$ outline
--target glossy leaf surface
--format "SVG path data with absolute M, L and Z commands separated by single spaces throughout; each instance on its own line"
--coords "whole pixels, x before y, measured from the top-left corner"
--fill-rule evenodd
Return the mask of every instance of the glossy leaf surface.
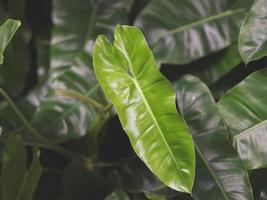
M 198 73 L 195 73 L 196 76 L 202 80 L 205 84 L 210 85 L 211 85 L 215 83 L 232 70 L 239 65 L 242 61 L 242 60 L 239 54 L 237 43 L 235 43 L 229 47 L 218 54 L 214 55 L 214 57 L 210 57 L 208 67 L 209 68 L 205 69 Z
M 97 121 L 99 116 L 95 109 L 84 104 L 71 98 L 56 96 L 55 95 L 52 89 L 70 89 L 95 98 L 98 99 L 97 86 L 95 86 L 96 82 L 92 77 L 91 79 L 92 73 L 90 69 L 81 65 L 81 66 L 78 65 L 70 68 L 66 68 L 62 70 L 56 71 L 52 74 L 55 76 L 53 82 L 52 80 L 50 91 L 42 101 L 40 105 L 35 113 L 32 121 L 35 125 L 48 139 L 60 142 L 73 138 L 78 138 L 86 134 L 87 128 L 90 130 L 93 128 L 93 123 Z M 44 119 L 50 126 L 43 122 Z
M 4 58 L 3 54 L 5 49 L 12 38 L 19 27 L 21 23 L 19 22 L 21 21 L 15 20 L 10 19 L 5 22 L 5 23 L 0 26 L 0 64 L 2 64 L 4 59 Z
M 195 161 L 194 150 L 192 140 L 185 123 L 182 118 L 178 115 L 175 105 L 175 94 L 169 82 L 158 70 L 153 56 L 140 30 L 134 27 L 126 26 L 117 26 L 114 34 L 115 40 L 113 45 L 103 36 L 99 36 L 94 47 L 93 54 L 93 60 L 96 76 L 102 87 L 104 92 L 114 105 L 117 111 L 123 127 L 129 137 L 132 146 L 137 154 L 158 177 L 164 183 L 176 190 L 190 193 L 193 186 Z M 157 106 L 160 101 L 162 106 Z
M 241 27 L 239 38 L 239 50 L 242 57 L 245 62 L 247 63 L 251 61 L 259 59 L 267 55 L 267 26 L 266 22 L 267 18 L 267 14 L 266 9 L 267 9 L 267 5 L 265 0 L 256 0 L 252 8 L 248 14 Z
M 158 62 L 164 63 L 183 64 L 217 51 L 228 46 L 237 39 L 240 25 L 246 13 L 246 9 L 249 8 L 251 1 L 247 0 L 240 1 L 236 0 L 207 0 L 203 1 L 189 0 L 163 0 L 151 0 L 136 20 L 135 25 L 143 29 L 150 45 Z
M 114 0 L 110 1 L 102 1 L 84 0 L 74 1 L 57 0 L 53 2 L 53 8 L 52 17 L 54 26 L 52 31 L 51 58 L 51 68 L 49 73 L 50 77 L 48 88 L 48 94 L 44 94 L 45 97 L 38 109 L 33 120 L 41 130 L 50 140 L 54 139 L 59 142 L 65 141 L 72 138 L 78 138 L 85 135 L 87 132 L 97 132 L 97 126 L 101 126 L 104 120 L 94 108 L 86 106 L 69 98 L 57 97 L 53 96 L 53 90 L 58 89 L 70 89 L 89 96 L 100 103 L 105 104 L 105 100 L 100 93 L 98 85 L 91 68 L 92 64 L 91 57 L 91 51 L 93 40 L 98 33 L 110 33 L 115 23 L 120 23 L 127 22 L 127 15 L 131 4 L 131 0 L 123 1 Z M 44 119 L 51 123 L 50 127 L 43 123 Z
M 267 100 L 265 95 L 267 91 L 267 88 L 263 86 L 267 84 L 267 69 L 265 68 L 254 73 L 249 76 L 237 85 L 223 96 L 218 103 L 219 109 L 223 116 L 226 123 L 230 130 L 230 135 L 235 147 L 238 152 L 240 157 L 244 162 L 248 169 L 254 169 L 258 168 L 265 167 L 267 163 L 266 159 L 266 142 L 267 142 L 265 127 L 267 123 Z
M 195 183 L 193 189 L 193 198 L 196 199 L 206 200 L 221 199 L 229 200 L 244 199 L 253 199 L 252 192 L 249 181 L 247 172 L 238 156 L 227 139 L 228 130 L 221 117 L 217 108 L 217 106 L 207 86 L 198 79 L 188 75 L 180 79 L 175 85 L 177 96 L 178 107 L 182 115 L 186 121 L 193 136 L 197 156 L 196 177 Z
M 127 23 L 127 17 L 132 0 L 126 0 L 122 1 L 116 0 L 101 0 L 97 1 L 91 0 L 80 0 L 76 1 L 56 0 L 52 3 L 54 3 L 53 17 L 54 27 L 52 35 L 52 42 L 51 63 L 52 67 L 68 66 L 72 65 L 75 60 L 84 49 L 91 50 L 92 44 L 89 40 L 95 39 L 98 34 L 111 34 L 114 26 L 121 23 Z

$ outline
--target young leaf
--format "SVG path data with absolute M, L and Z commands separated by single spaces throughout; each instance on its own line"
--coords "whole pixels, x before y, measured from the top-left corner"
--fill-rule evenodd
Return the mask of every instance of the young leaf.
M 242 21 L 245 16 L 247 10 L 250 6 L 252 0 L 215 0 L 198 1 L 194 0 L 163 0 L 151 0 L 146 7 L 137 18 L 135 25 L 145 30 L 145 35 L 148 39 L 148 43 L 153 47 L 153 51 L 158 62 L 177 64 L 183 64 L 188 63 L 199 58 L 227 47 L 238 38 L 239 29 Z
M 249 63 L 251 61 L 259 59 L 267 55 L 267 22 L 266 24 L 267 17 L 267 13 L 266 11 L 267 7 L 266 0 L 256 0 L 255 3 L 245 19 L 241 27 L 239 38 L 239 50 L 242 57 L 245 63 Z
M 5 23 L 0 26 L 0 64 L 2 64 L 4 59 L 3 54 L 5 49 L 12 38 L 19 27 L 21 23 L 20 22 L 20 21 L 9 19 L 5 22 Z
M 207 86 L 198 79 L 192 76 L 185 76 L 176 83 L 177 100 L 179 109 L 182 115 L 186 121 L 193 136 L 197 157 L 196 177 L 195 184 L 193 188 L 193 195 L 194 199 L 200 199 L 211 200 L 218 199 L 222 200 L 253 199 L 252 190 L 249 181 L 247 172 L 237 154 L 228 142 L 227 137 L 228 130 L 221 117 L 217 108 L 217 106 Z
M 191 191 L 194 179 L 195 163 L 194 146 L 186 125 L 183 119 L 177 114 L 175 103 L 175 94 L 169 82 L 158 70 L 152 53 L 147 44 L 140 30 L 136 27 L 124 26 L 117 26 L 114 34 L 115 40 L 113 45 L 103 36 L 99 36 L 95 44 L 93 51 L 93 62 L 96 75 L 106 95 L 114 105 L 117 111 L 123 127 L 129 137 L 131 143 L 136 153 L 159 178 L 160 180 L 170 187 L 177 190 L 190 193 Z
M 238 152 L 240 157 L 248 169 L 255 169 L 265 167 L 267 166 L 267 162 L 266 158 L 267 154 L 267 149 L 266 145 L 267 139 L 266 135 L 267 117 L 267 100 L 265 94 L 267 93 L 267 89 L 265 86 L 267 82 L 267 69 L 265 68 L 254 73 L 249 76 L 224 95 L 218 103 L 219 109 L 223 116 L 226 123 L 230 130 L 230 135 L 233 142 L 234 146 Z

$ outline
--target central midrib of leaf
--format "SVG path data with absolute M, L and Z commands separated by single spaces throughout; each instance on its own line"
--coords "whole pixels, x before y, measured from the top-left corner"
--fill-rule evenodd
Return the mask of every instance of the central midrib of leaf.
M 165 35 L 161 37 L 159 37 L 153 46 L 154 47 L 160 40 L 168 35 L 173 35 L 186 30 L 202 24 L 206 23 L 223 18 L 229 16 L 234 15 L 238 13 L 244 12 L 244 9 L 237 9 L 235 10 L 228 10 L 224 12 L 214 15 L 201 19 L 197 21 L 193 22 L 190 23 L 168 31 L 167 35 Z
M 195 148 L 197 151 L 199 155 L 205 164 L 208 170 L 214 179 L 216 183 L 221 191 L 226 200 L 230 200 L 229 199 L 225 191 L 224 190 L 221 185 L 220 180 L 218 180 L 216 176 L 213 172 L 213 169 L 210 167 L 208 162 L 206 158 L 202 153 L 200 149 L 199 149 L 197 144 L 194 140 Z
M 152 119 L 157 128 L 158 131 L 169 153 L 172 159 L 182 178 L 184 179 L 183 173 L 181 173 L 179 166 L 172 151 L 169 146 L 167 141 L 166 140 L 164 135 L 155 116 L 154 115 L 153 111 L 151 110 L 148 102 L 142 90 L 142 89 L 139 84 L 136 80 L 134 76 L 132 77 L 129 76 L 130 80 L 131 79 L 135 86 L 138 92 L 142 98 L 144 104 Z

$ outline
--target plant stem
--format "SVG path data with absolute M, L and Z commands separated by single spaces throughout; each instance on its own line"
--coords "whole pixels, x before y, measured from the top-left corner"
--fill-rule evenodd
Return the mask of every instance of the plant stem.
M 89 160 L 87 161 L 91 160 L 85 156 L 78 154 L 56 145 L 45 143 L 40 143 L 33 141 L 29 141 L 19 140 L 4 138 L 0 138 L 0 142 L 8 142 L 16 144 L 20 144 L 21 143 L 25 145 L 32 146 L 36 146 L 47 149 L 55 151 L 71 159 Z
M 33 136 L 41 141 L 48 143 L 46 142 L 48 142 L 46 138 L 45 138 L 40 134 L 38 132 L 35 128 L 33 128 L 29 121 L 28 121 L 17 107 L 15 104 L 5 91 L 1 88 L 0 89 L 0 93 L 9 104 L 13 110 L 17 115 L 25 126 Z
M 82 94 L 73 90 L 61 89 L 56 89 L 55 92 L 56 95 L 60 96 L 71 97 L 81 101 L 85 103 L 89 106 L 91 106 L 93 107 L 100 112 L 103 112 L 104 108 L 102 104 L 99 103 L 93 99 L 88 96 Z
M 33 145 L 31 146 L 37 145 L 41 147 L 53 150 L 66 156 L 72 159 L 77 158 L 84 160 L 90 160 L 90 159 L 86 157 L 63 148 L 55 144 L 51 143 L 38 132 L 30 123 L 24 116 L 12 100 L 5 91 L 1 88 L 0 89 L 0 93 L 9 104 L 14 111 L 20 119 L 22 122 L 32 135 L 33 137 L 37 139 L 37 141 L 41 142 L 41 143 L 22 141 L 27 145 Z M 9 140 L 4 140 L 7 141 Z

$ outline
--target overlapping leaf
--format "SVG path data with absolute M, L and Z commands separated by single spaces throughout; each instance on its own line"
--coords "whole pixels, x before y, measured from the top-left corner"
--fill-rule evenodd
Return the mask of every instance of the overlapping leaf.
M 93 62 L 96 75 L 106 95 L 114 105 L 117 111 L 123 127 L 129 137 L 132 146 L 137 154 L 146 164 L 159 178 L 163 182 L 172 188 L 181 191 L 190 193 L 194 178 L 195 157 L 192 140 L 185 123 L 182 118 L 178 115 L 175 105 L 175 95 L 170 84 L 167 80 L 157 69 L 154 58 L 141 32 L 137 28 L 128 26 L 117 26 L 114 34 L 115 40 L 113 45 L 103 36 L 99 36 L 94 47 L 93 54 Z M 160 101 L 161 106 L 157 106 Z
M 39 162 L 39 152 L 37 148 L 34 149 L 32 162 L 28 170 L 27 167 L 27 155 L 25 146 L 21 145 L 19 139 L 16 144 L 7 143 L 4 149 L 4 155 L 2 163 L 1 176 L 1 199 L 12 200 L 16 199 L 19 200 L 28 200 L 33 198 L 33 194 L 39 180 L 39 178 L 42 172 L 42 168 Z
M 192 76 L 185 76 L 175 84 L 177 95 L 177 101 L 179 110 L 186 121 L 193 136 L 197 157 L 196 177 L 195 184 L 193 188 L 193 195 L 194 199 L 208 200 L 219 199 L 231 200 L 242 199 L 248 200 L 253 198 L 247 172 L 237 154 L 229 143 L 228 144 L 227 135 L 228 131 L 220 115 L 215 102 L 208 88 L 198 79 Z
M 266 21 L 267 19 L 267 15 L 266 8 L 267 10 L 267 5 L 265 0 L 256 0 L 252 8 L 248 14 L 241 27 L 239 38 L 239 50 L 242 57 L 245 62 L 247 63 L 251 61 L 259 59 L 267 55 L 267 25 Z
M 124 1 L 113 0 L 111 1 L 102 0 L 98 1 L 88 0 L 71 1 L 59 0 L 55 0 L 53 6 L 53 19 L 54 27 L 52 32 L 51 59 L 51 64 L 49 89 L 49 93 L 39 107 L 35 117 L 34 122 L 38 122 L 44 134 L 59 141 L 63 141 L 72 138 L 76 138 L 85 135 L 87 130 L 92 132 L 97 129 L 96 124 L 104 122 L 100 115 L 93 107 L 88 108 L 82 104 L 78 105 L 69 99 L 58 97 L 54 97 L 51 90 L 58 89 L 71 89 L 81 93 L 87 95 L 103 104 L 105 104 L 91 69 L 91 49 L 93 41 L 97 34 L 102 33 L 110 33 L 116 23 L 127 23 L 127 17 L 132 0 Z M 45 124 L 42 124 L 43 120 L 47 120 L 54 125 L 48 128 Z M 53 128 L 53 134 L 51 131 Z
M 54 28 L 52 38 L 51 66 L 54 67 L 70 66 L 84 49 L 90 50 L 93 44 L 87 41 L 95 39 L 98 34 L 111 34 L 115 25 L 122 23 L 127 23 L 129 10 L 132 0 L 118 1 L 120 0 L 100 0 L 96 1 L 92 0 L 67 1 L 63 0 L 55 0 L 53 7 L 53 14 Z
M 240 1 L 236 0 L 215 0 L 217 1 L 209 0 L 202 1 L 190 0 L 185 1 L 169 0 L 151 0 L 149 4 L 145 8 L 137 19 L 135 25 L 141 28 L 145 31 L 145 35 L 148 39 L 148 43 L 153 47 L 153 51 L 158 62 L 178 64 L 186 63 L 224 48 L 228 46 L 237 39 L 241 22 L 245 16 L 246 10 L 250 7 L 251 1 L 247 0 Z
M 266 145 L 267 139 L 266 135 L 267 117 L 267 100 L 265 95 L 267 91 L 267 89 L 265 86 L 267 82 L 267 69 L 262 69 L 252 74 L 229 91 L 222 97 L 218 103 L 219 109 L 223 116 L 226 123 L 230 130 L 230 135 L 233 142 L 234 146 L 238 152 L 240 157 L 245 164 L 248 169 L 253 169 L 265 167 L 267 164 L 267 160 L 265 159 L 267 155 L 267 150 Z
M 204 82 L 208 85 L 211 85 L 215 83 L 232 70 L 239 65 L 242 61 L 242 60 L 239 54 L 237 44 L 235 43 L 228 48 L 224 50 L 217 55 L 217 54 L 212 57 L 209 58 L 210 63 L 208 63 L 208 68 L 203 70 L 200 72 L 194 74 L 198 77 Z

